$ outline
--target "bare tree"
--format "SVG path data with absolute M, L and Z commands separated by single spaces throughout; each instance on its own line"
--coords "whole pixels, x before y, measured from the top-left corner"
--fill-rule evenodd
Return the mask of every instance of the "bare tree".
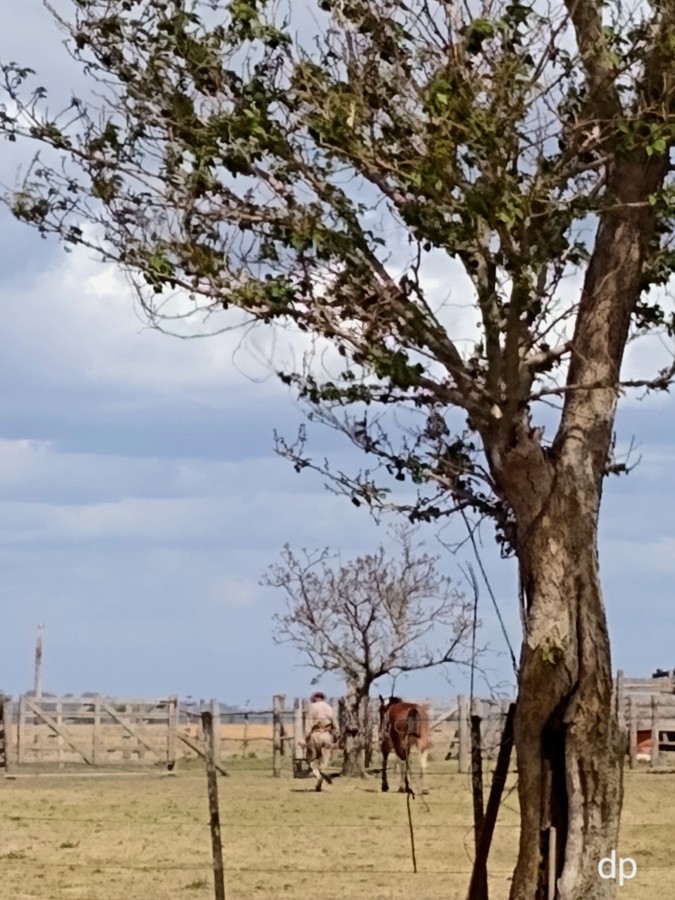
M 597 876 L 597 862 L 618 843 L 625 742 L 612 705 L 611 655 L 598 567 L 598 520 L 605 475 L 623 469 L 613 457 L 615 413 L 623 390 L 667 390 L 675 375 L 673 363 L 636 380 L 621 376 L 627 342 L 651 334 L 674 336 L 675 318 L 659 291 L 674 271 L 675 189 L 669 156 L 675 143 L 675 6 L 671 0 L 628 4 L 615 0 L 556 0 L 544 10 L 520 0 L 424 0 L 312 0 L 316 35 L 302 35 L 276 2 L 235 0 L 75 0 L 70 18 L 54 13 L 95 91 L 90 102 L 76 96 L 61 116 L 53 112 L 25 66 L 5 64 L 0 133 L 42 151 L 19 187 L 4 198 L 21 221 L 120 264 L 133 281 L 151 323 L 168 328 L 171 292 L 183 291 L 177 315 L 195 314 L 219 331 L 225 309 L 239 308 L 253 321 L 284 323 L 329 343 L 345 364 L 326 378 L 315 369 L 280 373 L 311 406 L 315 418 L 341 430 L 376 463 L 362 474 L 334 473 L 299 446 L 279 445 L 298 467 L 319 469 L 356 503 L 435 521 L 459 511 L 493 520 L 503 551 L 517 555 L 521 572 L 524 627 L 515 728 L 522 830 L 511 900 L 543 900 L 547 895 L 547 846 L 541 827 L 550 821 L 560 838 L 554 867 L 559 900 L 607 900 L 615 886 Z M 447 286 L 456 286 L 478 325 L 465 331 L 429 288 L 432 263 Z M 401 479 L 419 487 L 417 498 L 395 493 Z M 542 428 L 542 403 L 547 409 L 548 437 Z
M 386 675 L 395 675 L 468 660 L 468 639 L 472 624 L 471 604 L 438 569 L 439 558 L 429 555 L 413 542 L 413 530 L 399 527 L 391 532 L 400 554 L 392 556 L 382 545 L 376 552 L 345 562 L 327 550 L 296 554 L 286 545 L 281 563 L 271 567 L 263 583 L 284 590 L 287 612 L 275 615 L 275 640 L 295 647 L 305 657 L 307 665 L 321 673 L 337 673 L 344 678 L 349 706 L 343 771 L 347 774 L 362 774 L 368 759 L 372 726 L 368 712 L 371 686 Z

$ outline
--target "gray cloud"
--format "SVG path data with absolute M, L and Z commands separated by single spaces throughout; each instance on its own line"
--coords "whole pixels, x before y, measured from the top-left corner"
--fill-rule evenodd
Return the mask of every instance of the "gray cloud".
M 272 427 L 292 435 L 302 417 L 287 391 L 268 375 L 270 357 L 279 365 L 297 359 L 308 346 L 301 338 L 267 330 L 249 336 L 233 364 L 241 333 L 204 341 L 180 341 L 143 329 L 122 277 L 78 253 L 65 256 L 54 241 L 45 242 L 0 210 L 0 288 L 3 298 L 3 325 L 0 334 L 0 563 L 3 573 L 3 689 L 18 691 L 30 686 L 34 625 L 46 621 L 45 688 L 58 691 L 103 690 L 127 695 L 178 692 L 242 701 L 251 695 L 267 702 L 272 691 L 306 692 L 310 676 L 287 649 L 272 644 L 269 618 L 281 599 L 257 581 L 283 545 L 340 548 L 345 556 L 372 549 L 384 536 L 364 511 L 326 493 L 319 478 L 295 472 L 271 452 Z M 674 665 L 670 644 L 671 590 L 675 544 L 671 511 L 675 500 L 670 461 L 675 449 L 671 398 L 665 396 L 653 404 L 624 404 L 617 425 L 624 443 L 635 433 L 643 442 L 644 464 L 629 478 L 607 482 L 601 532 L 601 567 L 617 664 L 635 675 L 648 674 L 654 665 Z M 68 61 L 49 17 L 38 0 L 26 0 L 12 8 L 12 24 L 0 39 L 0 57 L 36 63 L 55 100 L 68 98 L 70 88 L 87 91 L 80 69 Z M 455 266 L 438 253 L 428 260 L 426 278 L 436 301 L 449 300 L 446 315 L 461 339 L 469 341 L 475 333 L 475 314 Z M 484 528 L 484 559 L 514 642 L 519 636 L 515 564 L 500 561 L 488 528 Z M 350 471 L 365 461 L 330 432 L 314 429 L 311 448 Z M 482 637 L 503 654 L 504 643 L 485 589 L 481 586 Z M 399 682 L 403 689 L 434 695 L 451 690 L 437 672 Z M 630 350 L 626 371 L 643 374 L 654 364 L 651 348 Z M 12 181 L 21 158 L 16 148 L 3 147 L 0 181 Z M 507 656 L 492 657 L 496 679 L 510 675 Z M 450 574 L 472 557 L 464 550 L 457 558 L 444 554 Z M 445 534 L 450 541 L 462 536 L 459 522 Z

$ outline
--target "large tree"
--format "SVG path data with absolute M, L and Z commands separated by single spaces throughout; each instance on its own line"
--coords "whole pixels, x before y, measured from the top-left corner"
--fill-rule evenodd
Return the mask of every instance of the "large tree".
M 597 531 L 603 481 L 609 470 L 623 355 L 630 336 L 654 329 L 672 331 L 673 321 L 649 290 L 669 280 L 675 259 L 667 242 L 674 212 L 668 159 L 674 137 L 675 3 L 657 0 L 628 9 L 618 0 L 564 0 L 541 11 L 522 2 L 427 0 L 322 0 L 294 10 L 302 29 L 266 0 L 145 0 L 74 0 L 71 19 L 60 19 L 71 52 L 97 84 L 92 100 L 74 99 L 62 117 L 52 114 L 24 68 L 4 65 L 6 101 L 0 127 L 11 141 L 35 141 L 46 151 L 8 200 L 18 218 L 69 243 L 93 248 L 131 273 L 152 322 L 160 323 L 168 290 L 183 290 L 199 315 L 239 307 L 260 321 L 288 323 L 328 341 L 344 357 L 343 371 L 323 380 L 316 369 L 283 374 L 325 419 L 351 436 L 382 468 L 336 478 L 356 503 L 398 506 L 385 478 L 413 480 L 420 495 L 398 503 L 412 518 L 437 519 L 455 511 L 493 518 L 505 551 L 516 553 L 521 571 L 524 628 L 515 729 L 522 822 L 520 849 L 511 889 L 512 900 L 544 897 L 547 847 L 540 812 L 548 808 L 559 837 L 555 866 L 560 900 L 607 898 L 615 888 L 597 877 L 597 862 L 617 843 L 624 746 L 613 709 L 610 651 L 598 570 Z M 466 343 L 424 278 L 430 261 L 454 280 L 460 262 L 468 276 L 480 334 Z M 316 465 L 302 448 L 286 447 L 298 466 Z M 545 440 L 539 412 L 546 401 L 553 434 Z M 673 369 L 654 374 L 653 387 L 667 387 Z M 379 416 L 394 408 L 399 426 Z
M 263 582 L 284 591 L 285 612 L 275 615 L 275 640 L 292 645 L 317 672 L 339 674 L 346 684 L 347 714 L 343 774 L 361 775 L 369 761 L 372 727 L 369 699 L 373 684 L 382 678 L 460 662 L 468 662 L 472 625 L 471 604 L 438 569 L 439 557 L 429 555 L 414 543 L 414 532 L 407 527 L 393 530 L 394 553 L 381 546 L 376 552 L 345 561 L 328 550 L 295 553 L 286 545 L 281 562 L 271 566 Z

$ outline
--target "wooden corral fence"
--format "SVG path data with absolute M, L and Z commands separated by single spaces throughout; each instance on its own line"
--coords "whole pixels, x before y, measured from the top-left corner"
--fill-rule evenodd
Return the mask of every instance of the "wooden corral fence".
M 499 753 L 502 734 L 512 699 L 486 699 L 474 697 L 472 702 L 466 695 L 461 695 L 440 711 L 436 705 L 436 714 L 431 716 L 432 739 L 435 746 L 441 748 L 447 746 L 446 759 L 457 759 L 460 773 L 468 773 L 471 769 L 471 716 L 480 718 L 480 743 L 487 760 L 496 760 Z
M 618 671 L 614 685 L 614 698 L 621 725 L 628 735 L 627 748 L 630 767 L 634 768 L 640 760 L 649 761 L 651 769 L 661 768 L 669 761 L 669 754 L 675 752 L 675 670 L 670 670 L 659 677 L 645 678 L 627 678 L 622 671 Z M 469 773 L 471 766 L 470 720 L 472 712 L 469 708 L 469 697 L 459 696 L 454 707 L 442 711 L 431 721 L 435 735 L 450 726 L 450 747 L 446 758 L 458 758 L 459 771 Z M 488 759 L 494 759 L 498 751 L 501 734 L 511 700 L 488 700 L 473 698 L 473 713 L 481 719 L 481 744 Z M 675 754 L 672 758 L 671 768 L 675 766 Z M 435 739 L 433 743 L 438 746 L 443 744 Z
M 472 714 L 480 718 L 481 736 L 481 745 L 488 760 L 496 760 L 498 754 L 505 722 L 511 699 L 488 699 L 474 698 L 472 708 L 468 696 L 460 696 L 449 700 L 422 701 L 427 707 L 431 722 L 433 750 L 446 759 L 457 759 L 460 772 L 469 772 L 471 767 L 470 718 Z M 293 727 L 292 738 L 294 769 L 296 774 L 303 774 L 304 751 L 301 744 L 306 733 L 305 724 L 308 701 L 296 698 L 293 703 Z M 379 701 L 373 700 L 371 704 L 370 719 L 373 729 L 372 739 L 376 760 L 379 755 L 377 748 L 377 735 L 379 724 Z M 337 709 L 342 709 L 343 705 L 340 700 L 332 699 L 331 704 Z M 283 737 L 280 745 L 283 749 Z
M 222 772 L 227 760 L 236 757 L 257 766 L 271 764 L 273 774 L 278 777 L 287 769 L 299 777 L 307 774 L 303 743 L 306 732 L 307 699 L 275 694 L 267 708 L 232 710 L 216 700 L 189 704 L 172 697 L 160 699 L 122 699 L 99 696 L 61 697 L 23 695 L 16 701 L 0 696 L 0 765 L 104 766 L 110 764 L 119 766 L 151 764 L 173 768 L 173 763 L 205 756 L 201 714 L 207 710 L 213 717 L 213 757 Z M 615 703 L 627 733 L 630 764 L 634 767 L 640 759 L 648 759 L 653 767 L 661 766 L 669 751 L 675 750 L 675 672 L 660 678 L 627 679 L 620 671 L 615 682 Z M 428 702 L 433 738 L 432 752 L 438 758 L 457 759 L 459 771 L 467 774 L 471 768 L 471 715 L 480 717 L 482 755 L 489 760 L 496 760 L 510 700 L 474 698 L 471 710 L 469 696 Z M 378 764 L 377 736 L 379 703 L 374 698 L 371 713 L 374 765 Z M 336 711 L 346 708 L 339 698 L 330 699 Z
M 634 768 L 638 761 L 649 761 L 651 769 L 662 768 L 675 748 L 675 669 L 659 677 L 645 678 L 627 678 L 622 671 L 618 671 L 614 684 L 614 699 L 620 722 L 628 736 L 627 749 L 630 767 Z M 458 757 L 459 772 L 470 772 L 470 721 L 469 698 L 460 696 L 454 709 L 446 710 L 433 720 L 431 727 L 438 731 L 448 724 L 452 726 L 450 747 L 447 758 Z M 474 713 L 481 718 L 481 743 L 487 759 L 493 759 L 497 751 L 510 700 L 495 701 L 474 698 Z M 671 765 L 675 767 L 675 756 L 673 756 Z
M 213 724 L 213 758 L 218 766 L 230 758 L 271 760 L 273 774 L 278 777 L 284 768 L 291 769 L 298 778 L 307 774 L 303 742 L 306 734 L 307 698 L 296 698 L 287 703 L 286 695 L 276 694 L 267 708 L 231 710 L 216 700 L 187 703 L 172 697 L 160 699 L 122 699 L 91 695 L 81 697 L 21 696 L 16 703 L 6 697 L 1 705 L 0 738 L 0 766 L 4 752 L 7 766 L 54 765 L 59 767 L 152 764 L 172 769 L 175 762 L 205 756 L 201 717 L 204 710 L 211 713 Z M 460 771 L 468 772 L 470 767 L 469 699 L 464 696 L 428 704 L 432 726 L 435 753 L 458 760 Z M 509 701 L 475 700 L 472 713 L 481 717 L 482 744 L 489 759 L 495 759 Z M 371 714 L 373 754 L 377 760 L 378 701 L 373 700 Z M 344 710 L 344 703 L 338 698 L 330 698 L 334 709 Z
M 671 670 L 661 677 L 645 678 L 625 678 L 623 672 L 618 672 L 615 684 L 615 700 L 621 723 L 628 735 L 628 751 L 630 768 L 634 768 L 640 760 L 649 762 L 651 768 L 658 768 L 667 758 L 667 754 L 675 750 L 675 672 Z
M 247 708 L 236 710 L 224 710 L 218 700 L 212 699 L 208 704 L 201 700 L 199 704 L 180 704 L 181 725 L 177 737 L 193 753 L 203 757 L 202 715 L 206 710 L 211 714 L 213 736 L 211 750 L 213 758 L 217 765 L 225 758 L 232 755 L 232 744 L 239 752 L 234 754 L 243 758 L 269 757 L 271 749 L 274 776 L 281 775 L 281 759 L 289 755 L 287 745 L 292 741 L 294 747 L 299 739 L 293 733 L 294 715 L 286 706 L 285 694 L 273 695 L 271 708 L 254 710 Z M 299 720 L 304 724 L 304 717 Z M 182 724 L 184 717 L 186 724 Z
M 172 767 L 176 759 L 176 749 L 178 718 L 178 703 L 175 697 L 156 700 L 125 700 L 94 696 L 77 698 L 21 695 L 16 709 L 11 699 L 4 700 L 3 709 L 6 766 L 33 764 L 55 764 L 59 766 L 82 763 L 92 766 L 115 764 L 152 763 Z
M 0 693 L 0 768 L 7 768 L 7 735 L 6 722 L 9 723 L 7 728 L 11 728 L 11 724 L 12 708 L 11 699 Z M 9 712 L 9 719 L 6 718 L 6 712 Z
M 118 699 L 98 695 L 55 697 L 44 694 L 40 699 L 26 693 L 16 701 L 0 695 L 0 766 L 9 769 L 19 766 L 53 766 L 62 767 L 151 764 L 173 769 L 175 761 L 206 756 L 201 714 L 205 711 L 211 712 L 213 724 L 212 754 L 217 767 L 224 773 L 221 761 L 234 755 L 249 758 L 272 756 L 274 774 L 280 775 L 283 757 L 294 758 L 303 735 L 296 730 L 304 727 L 304 716 L 285 709 L 285 695 L 275 695 L 269 708 L 233 710 L 225 708 L 216 700 L 196 704 L 181 702 L 175 697 L 159 699 Z M 304 715 L 302 700 L 294 703 Z

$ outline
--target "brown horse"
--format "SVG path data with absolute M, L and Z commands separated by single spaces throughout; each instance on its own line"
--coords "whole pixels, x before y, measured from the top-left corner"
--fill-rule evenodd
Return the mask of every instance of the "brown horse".
M 429 716 L 425 706 L 417 703 L 408 703 L 397 697 L 392 696 L 385 700 L 380 694 L 380 746 L 382 754 L 382 791 L 386 792 L 389 788 L 387 777 L 387 759 L 392 750 L 403 763 L 399 791 L 405 793 L 411 791 L 408 779 L 410 752 L 415 746 L 419 750 L 420 758 L 422 793 L 426 793 L 424 783 L 428 749 L 431 745 Z

